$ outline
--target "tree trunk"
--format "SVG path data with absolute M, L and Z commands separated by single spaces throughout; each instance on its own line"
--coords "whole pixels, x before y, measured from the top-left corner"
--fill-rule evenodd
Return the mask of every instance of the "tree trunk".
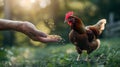
M 14 42 L 14 37 L 15 39 L 14 34 L 14 32 L 12 31 L 4 31 L 3 34 L 4 37 L 3 42 L 3 46 L 12 46 Z M 11 7 L 12 1 L 10 0 L 4 0 L 4 18 L 7 19 L 12 20 L 11 13 Z

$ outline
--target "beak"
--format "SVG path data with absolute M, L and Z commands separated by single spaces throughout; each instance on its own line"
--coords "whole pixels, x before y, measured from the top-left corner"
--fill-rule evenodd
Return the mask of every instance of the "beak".
M 64 23 L 68 22 L 66 21 L 68 20 L 64 20 Z

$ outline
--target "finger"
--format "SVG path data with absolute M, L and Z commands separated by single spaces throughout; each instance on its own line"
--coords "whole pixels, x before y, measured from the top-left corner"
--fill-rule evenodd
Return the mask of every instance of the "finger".
M 62 38 L 60 36 L 56 35 L 49 35 L 45 38 L 46 37 L 39 37 L 38 39 L 42 42 L 58 42 L 62 40 Z
M 58 39 L 54 39 L 46 38 L 41 38 L 41 41 L 44 42 L 59 42 L 59 40 Z
M 43 37 L 47 37 L 47 34 L 44 33 L 38 30 L 39 31 L 36 31 L 39 36 Z
M 48 35 L 47 38 L 53 39 L 62 40 L 62 38 L 58 35 Z
M 47 34 L 44 33 L 38 30 L 34 30 L 33 33 L 34 34 L 38 37 L 47 37 Z

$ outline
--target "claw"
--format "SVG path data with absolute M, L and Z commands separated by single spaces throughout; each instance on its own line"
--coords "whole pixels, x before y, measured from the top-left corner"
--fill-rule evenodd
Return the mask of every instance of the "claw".
M 88 57 L 90 56 L 87 55 L 84 61 L 87 61 L 85 62 L 90 61 Z
M 80 59 L 80 53 L 77 58 L 77 61 L 81 60 Z

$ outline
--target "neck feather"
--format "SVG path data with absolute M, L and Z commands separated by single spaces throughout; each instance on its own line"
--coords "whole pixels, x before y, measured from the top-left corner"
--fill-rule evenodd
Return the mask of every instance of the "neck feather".
M 80 21 L 76 23 L 71 26 L 72 29 L 76 31 L 80 34 L 86 33 L 85 32 L 85 27 L 81 20 L 78 20 Z

